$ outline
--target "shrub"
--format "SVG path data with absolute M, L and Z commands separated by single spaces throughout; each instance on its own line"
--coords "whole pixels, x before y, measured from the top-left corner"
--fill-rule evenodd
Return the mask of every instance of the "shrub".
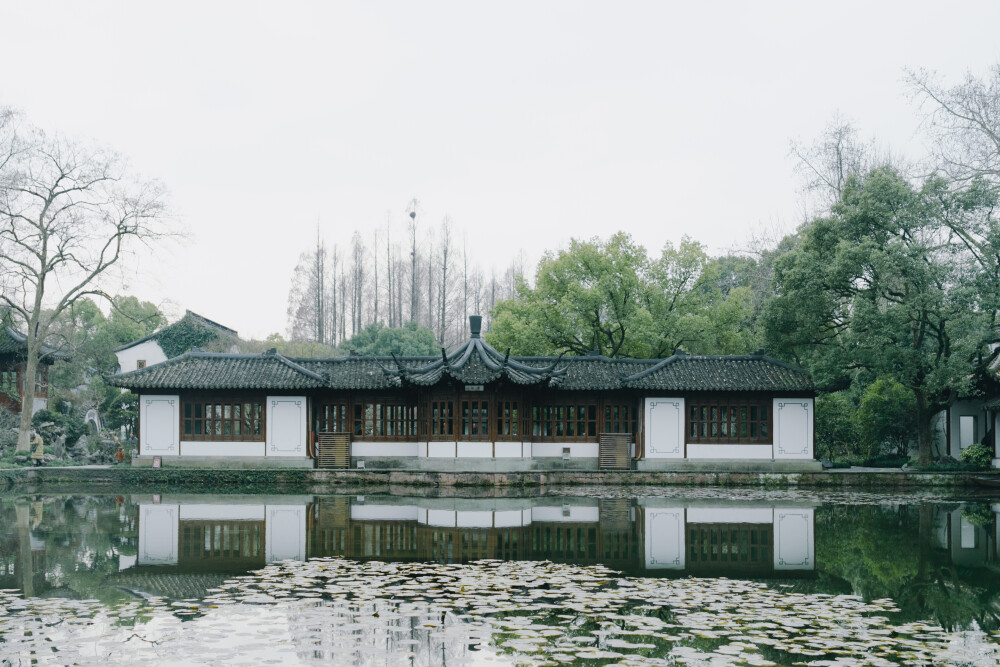
M 976 443 L 965 448 L 961 453 L 959 458 L 962 462 L 970 464 L 979 470 L 990 468 L 992 464 L 993 454 L 992 450 L 988 447 L 980 443 Z

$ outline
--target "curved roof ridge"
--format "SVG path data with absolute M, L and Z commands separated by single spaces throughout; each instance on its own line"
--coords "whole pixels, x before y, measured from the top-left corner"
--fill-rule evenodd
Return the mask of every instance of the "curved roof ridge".
M 307 369 L 281 354 L 276 352 L 272 355 L 289 368 L 323 383 L 327 383 L 327 378 L 324 376 Z
M 623 377 L 620 381 L 622 385 L 634 381 L 644 378 L 669 365 L 678 359 L 685 358 L 691 358 L 687 355 L 679 355 L 675 353 L 669 357 L 663 359 L 648 368 L 628 376 Z

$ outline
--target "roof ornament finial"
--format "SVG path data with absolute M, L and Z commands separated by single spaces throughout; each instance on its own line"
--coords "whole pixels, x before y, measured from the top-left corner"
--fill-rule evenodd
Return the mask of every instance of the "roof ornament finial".
M 482 316 L 478 315 L 469 315 L 470 331 L 470 338 L 481 338 Z

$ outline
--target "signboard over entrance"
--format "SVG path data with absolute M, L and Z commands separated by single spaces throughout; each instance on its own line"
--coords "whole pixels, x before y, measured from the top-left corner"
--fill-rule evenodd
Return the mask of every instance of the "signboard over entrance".
M 480 392 L 484 391 L 484 385 L 465 385 L 464 388 L 466 392 Z

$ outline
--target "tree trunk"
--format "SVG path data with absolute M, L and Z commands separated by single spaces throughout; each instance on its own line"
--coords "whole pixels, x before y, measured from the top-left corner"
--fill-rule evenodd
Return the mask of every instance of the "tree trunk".
M 933 416 L 928 406 L 926 398 L 921 391 L 915 392 L 917 407 L 918 447 L 918 464 L 921 466 L 929 466 L 932 462 L 932 437 L 931 420 Z
M 15 507 L 18 530 L 18 551 L 19 577 L 22 590 L 26 599 L 35 595 L 33 583 L 34 573 L 31 546 L 31 537 L 29 521 L 30 508 L 27 504 L 19 503 Z
M 37 352 L 32 352 L 30 345 L 22 381 L 22 400 L 18 439 L 16 452 L 27 452 L 30 448 L 30 438 L 35 388 L 35 377 L 38 365 Z

